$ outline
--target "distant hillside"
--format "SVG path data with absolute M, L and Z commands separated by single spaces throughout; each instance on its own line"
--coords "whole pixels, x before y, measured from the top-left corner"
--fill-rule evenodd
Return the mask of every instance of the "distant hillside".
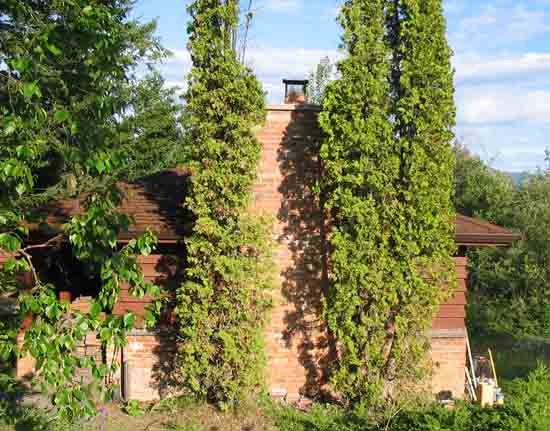
M 504 172 L 505 174 L 511 176 L 514 182 L 514 183 L 518 184 L 522 182 L 521 181 L 529 175 L 528 173 L 524 172 Z

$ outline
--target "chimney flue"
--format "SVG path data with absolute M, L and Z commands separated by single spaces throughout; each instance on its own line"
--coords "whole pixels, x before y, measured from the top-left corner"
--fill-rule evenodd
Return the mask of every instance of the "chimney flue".
M 284 104 L 302 104 L 306 103 L 307 91 L 308 80 L 293 80 L 283 79 L 283 84 L 285 85 L 285 89 Z

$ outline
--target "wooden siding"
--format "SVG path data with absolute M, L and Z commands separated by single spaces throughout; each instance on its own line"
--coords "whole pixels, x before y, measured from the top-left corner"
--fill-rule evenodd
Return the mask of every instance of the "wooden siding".
M 180 258 L 172 255 L 156 254 L 157 255 L 144 256 L 137 258 L 143 272 L 145 280 L 160 286 L 169 292 L 173 292 L 182 280 L 179 274 L 179 266 Z M 139 317 L 143 316 L 145 311 L 145 307 L 152 302 L 152 298 L 148 296 L 140 298 L 131 295 L 127 286 L 122 288 L 119 298 L 113 310 L 114 315 L 120 315 L 129 312 L 133 312 Z
M 446 303 L 442 305 L 432 325 L 434 330 L 446 330 L 465 329 L 465 307 L 467 303 L 466 297 L 467 269 L 467 261 L 465 257 L 456 257 L 455 259 L 457 278 L 457 287 L 451 298 Z

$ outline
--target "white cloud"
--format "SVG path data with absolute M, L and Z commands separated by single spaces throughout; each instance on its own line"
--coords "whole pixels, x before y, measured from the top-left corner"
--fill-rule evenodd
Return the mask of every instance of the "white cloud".
M 166 82 L 165 80 L 165 87 L 172 88 L 176 90 L 176 94 L 177 96 L 181 96 L 185 91 L 187 87 L 187 82 L 182 80 L 178 81 L 167 80 Z
M 465 80 L 474 80 L 485 79 L 494 80 L 506 77 L 525 77 L 526 74 L 546 72 L 550 71 L 550 53 L 527 53 L 516 55 L 506 55 L 490 58 L 477 54 L 468 54 L 458 55 L 453 62 L 456 69 L 456 77 L 458 81 Z
M 444 9 L 446 13 L 447 14 L 452 15 L 457 14 L 463 11 L 465 6 L 463 0 L 448 0 L 444 1 Z
M 547 145 L 546 137 L 550 132 L 550 125 L 541 125 L 537 127 L 527 127 L 523 124 L 501 124 L 496 127 L 494 125 L 476 124 L 474 125 L 463 125 L 458 127 L 457 134 L 458 139 L 472 151 L 477 154 L 493 168 L 518 172 L 532 170 L 544 164 L 544 151 Z
M 517 122 L 550 124 L 550 91 L 542 90 L 532 90 L 513 86 L 495 85 L 491 86 L 477 86 L 460 89 L 457 96 L 457 102 L 459 107 L 458 114 L 459 121 L 468 124 L 484 124 Z
M 166 60 L 163 64 L 159 66 L 163 76 L 167 81 L 176 82 L 182 82 L 185 78 L 191 67 L 191 59 L 188 51 L 184 49 L 171 49 L 172 56 Z
M 464 0 L 444 0 L 449 27 L 449 40 L 456 54 L 453 61 L 456 72 L 457 91 L 456 96 L 458 115 L 457 136 L 474 151 L 497 168 L 514 171 L 531 170 L 544 163 L 544 149 L 548 144 L 547 137 L 550 133 L 550 54 L 537 47 L 550 34 L 550 0 L 493 0 L 471 3 Z
M 250 65 L 259 77 L 299 78 L 306 78 L 323 57 L 328 56 L 333 62 L 338 60 L 343 56 L 338 50 L 322 49 L 284 48 L 258 46 L 249 49 L 247 56 Z
M 476 44 L 484 48 L 499 46 L 504 46 L 513 42 L 526 41 L 550 32 L 549 14 L 543 8 L 539 9 L 529 8 L 522 4 L 511 5 L 509 2 L 497 1 L 487 5 L 476 15 L 464 17 L 454 25 L 451 25 L 450 38 L 454 47 L 459 50 L 466 49 Z
M 249 64 L 263 84 L 264 88 L 267 93 L 267 98 L 269 103 L 281 103 L 283 99 L 283 88 L 282 79 L 307 79 L 311 71 L 314 70 L 321 59 L 328 56 L 332 62 L 336 62 L 342 58 L 342 54 L 338 50 L 284 48 L 268 47 L 255 47 L 250 49 L 247 56 Z

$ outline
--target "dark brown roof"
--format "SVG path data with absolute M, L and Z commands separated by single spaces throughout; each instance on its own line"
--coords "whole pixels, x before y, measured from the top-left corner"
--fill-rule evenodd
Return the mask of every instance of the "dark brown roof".
M 494 245 L 498 246 L 509 245 L 514 241 L 520 239 L 520 235 L 500 226 L 488 222 L 478 218 L 467 217 L 458 213 L 455 222 L 455 239 L 458 245 Z
M 187 172 L 172 170 L 148 177 L 131 184 L 122 184 L 121 187 L 126 196 L 120 209 L 124 213 L 129 215 L 135 220 L 135 225 L 131 226 L 125 237 L 132 237 L 149 229 L 156 233 L 159 240 L 180 239 L 186 231 L 185 226 L 185 220 L 189 221 L 183 206 L 187 190 Z
M 186 195 L 188 174 L 181 170 L 170 170 L 146 177 L 133 183 L 120 183 L 119 186 L 125 196 L 119 210 L 132 217 L 135 223 L 131 225 L 129 231 L 122 234 L 119 238 L 123 241 L 133 238 L 149 229 L 155 233 L 160 241 L 167 242 L 178 240 L 184 235 L 189 217 L 184 210 L 183 203 Z M 59 228 L 62 224 L 67 222 L 70 217 L 82 213 L 81 201 L 77 199 L 62 201 L 50 206 L 41 209 L 42 228 L 47 227 Z
M 183 205 L 187 188 L 187 172 L 179 170 L 171 170 L 144 178 L 131 184 L 124 183 L 120 186 L 126 196 L 120 210 L 134 218 L 135 223 L 128 232 L 121 235 L 121 241 L 127 240 L 149 229 L 155 233 L 161 242 L 173 242 L 181 239 L 184 234 L 189 231 L 189 215 L 184 212 Z M 455 225 L 455 239 L 458 245 L 507 245 L 520 238 L 519 234 L 477 218 L 473 218 L 458 214 L 456 218 Z M 81 211 L 80 202 L 76 199 L 62 202 L 43 210 L 46 222 L 50 225 L 59 225 L 67 221 L 69 216 L 77 214 Z

